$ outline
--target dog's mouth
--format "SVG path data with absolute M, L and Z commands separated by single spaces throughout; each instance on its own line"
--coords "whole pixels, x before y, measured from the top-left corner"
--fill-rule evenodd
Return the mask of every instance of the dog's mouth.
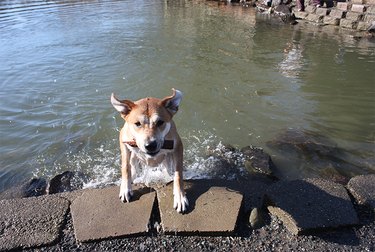
M 152 152 L 147 151 L 146 154 L 153 157 L 154 156 L 155 156 L 161 151 L 159 150 Z

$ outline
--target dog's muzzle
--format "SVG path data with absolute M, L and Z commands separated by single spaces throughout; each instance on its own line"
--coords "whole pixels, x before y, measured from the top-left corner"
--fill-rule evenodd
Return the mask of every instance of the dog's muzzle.
M 151 141 L 147 143 L 144 146 L 147 154 L 153 156 L 157 154 L 160 150 L 159 146 L 157 141 Z

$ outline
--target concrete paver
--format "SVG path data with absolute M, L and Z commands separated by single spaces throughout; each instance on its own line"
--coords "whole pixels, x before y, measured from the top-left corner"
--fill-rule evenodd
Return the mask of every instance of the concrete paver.
M 205 184 L 189 182 L 185 182 L 185 187 L 189 203 L 188 213 L 182 214 L 178 213 L 173 207 L 173 185 L 172 183 L 162 188 L 157 189 L 157 193 L 161 218 L 161 222 L 164 232 L 169 233 L 180 233 L 185 234 L 204 233 L 215 234 L 230 233 L 234 231 L 243 197 L 240 193 L 237 192 L 224 187 L 210 187 Z
M 350 225 L 358 224 L 359 220 L 346 190 L 342 185 L 329 181 L 321 179 L 305 179 L 307 180 L 281 181 L 271 186 L 267 192 L 267 200 L 268 209 L 271 214 L 275 215 L 282 220 L 287 229 L 294 234 L 299 234 L 318 229 L 327 228 L 333 228 Z
M 148 188 L 133 187 L 134 193 L 133 200 L 129 203 L 125 203 L 121 202 L 118 196 L 119 192 L 119 187 L 115 186 L 102 189 L 93 189 L 85 191 L 78 197 L 74 200 L 71 206 L 71 210 L 76 239 L 82 242 L 122 236 L 131 236 L 136 234 L 140 234 L 148 232 L 148 225 L 150 220 L 151 214 L 155 199 L 155 192 Z
M 348 184 L 347 186 L 351 194 L 355 197 L 357 201 L 361 204 L 367 205 L 371 207 L 375 210 L 375 175 L 360 175 L 362 176 L 357 176 L 351 179 Z
M 0 251 L 7 250 L 41 246 L 51 244 L 58 240 L 60 231 L 64 222 L 65 216 L 69 208 L 69 201 L 60 197 L 52 196 L 42 196 L 38 197 L 4 200 L 0 201 Z

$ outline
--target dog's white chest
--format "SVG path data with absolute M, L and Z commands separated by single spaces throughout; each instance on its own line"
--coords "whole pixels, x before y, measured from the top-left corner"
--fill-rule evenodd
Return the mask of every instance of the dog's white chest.
M 163 150 L 156 156 L 151 158 L 147 156 L 140 151 L 136 151 L 131 153 L 130 163 L 132 168 L 133 182 L 137 184 L 138 183 L 143 183 L 147 186 L 150 186 L 152 184 L 167 184 L 173 180 L 174 168 L 174 164 L 173 155 L 169 152 Z

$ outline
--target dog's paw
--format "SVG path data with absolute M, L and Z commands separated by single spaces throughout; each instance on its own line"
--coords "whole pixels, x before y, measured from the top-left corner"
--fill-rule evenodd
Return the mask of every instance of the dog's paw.
M 127 187 L 128 186 L 123 186 L 123 184 L 121 184 L 120 190 L 119 197 L 122 202 L 130 202 L 131 199 L 133 195 L 133 193 L 132 189 Z
M 185 194 L 180 192 L 175 194 L 174 195 L 174 209 L 176 209 L 178 213 L 183 213 L 187 211 L 188 205 L 189 205 L 188 200 Z

